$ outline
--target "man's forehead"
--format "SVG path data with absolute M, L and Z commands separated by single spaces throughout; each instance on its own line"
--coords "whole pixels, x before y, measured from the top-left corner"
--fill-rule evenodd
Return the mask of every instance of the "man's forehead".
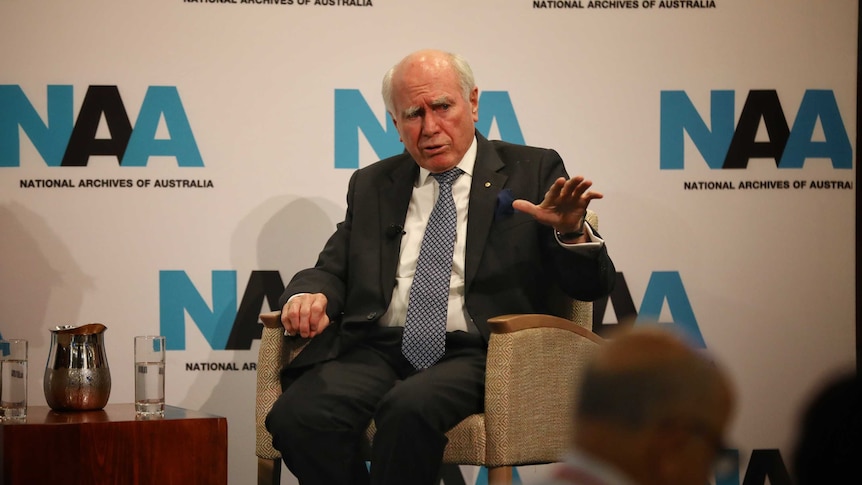
M 451 63 L 448 57 L 439 52 L 422 52 L 407 56 L 395 67 L 395 75 L 403 75 L 409 73 L 412 75 L 433 73 L 442 71 L 452 69 Z
M 408 66 L 396 71 L 393 76 L 393 85 L 398 89 L 410 90 L 424 87 L 429 88 L 450 88 L 459 86 L 459 81 L 457 71 L 447 63 L 442 64 L 419 64 Z

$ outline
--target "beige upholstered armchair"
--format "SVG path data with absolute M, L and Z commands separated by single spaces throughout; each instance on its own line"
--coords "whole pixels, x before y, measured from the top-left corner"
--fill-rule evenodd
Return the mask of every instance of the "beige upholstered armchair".
M 512 466 L 556 462 L 569 445 L 573 428 L 573 416 L 577 389 L 584 365 L 602 339 L 592 332 L 592 304 L 554 296 L 560 303 L 559 316 L 545 315 L 506 315 L 488 320 L 491 327 L 487 362 L 485 412 L 468 417 L 447 433 L 449 441 L 444 453 L 444 463 L 485 466 L 489 468 L 489 484 L 509 484 L 512 480 Z M 279 311 L 260 315 L 264 325 L 257 369 L 256 414 L 256 453 L 258 457 L 258 484 L 279 484 L 281 468 L 281 455 L 272 446 L 272 439 L 264 424 L 265 417 L 281 392 L 279 374 L 280 368 L 299 353 L 307 340 L 295 337 L 284 338 Z M 588 221 L 597 229 L 597 216 L 588 210 Z M 373 440 L 374 426 L 372 421 L 367 432 L 369 442 Z

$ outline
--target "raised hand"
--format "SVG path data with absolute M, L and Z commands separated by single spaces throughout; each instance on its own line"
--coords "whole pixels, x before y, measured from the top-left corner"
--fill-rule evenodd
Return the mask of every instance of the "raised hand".
M 603 194 L 589 190 L 593 183 L 580 175 L 567 180 L 561 177 L 556 180 L 546 193 L 543 201 L 538 206 L 524 199 L 514 200 L 513 208 L 534 217 L 538 222 L 552 227 L 560 233 L 577 232 L 583 230 L 582 226 L 588 205 L 594 199 L 603 198 Z

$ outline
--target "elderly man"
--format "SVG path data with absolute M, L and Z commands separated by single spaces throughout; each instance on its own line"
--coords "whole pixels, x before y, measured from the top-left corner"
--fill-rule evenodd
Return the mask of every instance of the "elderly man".
M 575 418 L 575 434 L 573 451 L 545 485 L 706 485 L 714 461 L 721 448 L 734 405 L 734 396 L 728 376 L 712 361 L 671 334 L 657 329 L 637 329 L 621 335 L 602 347 L 585 374 L 579 394 L 580 399 Z
M 323 249 L 315 266 L 296 274 L 282 294 L 282 320 L 286 334 L 312 338 L 309 344 L 282 373 L 283 392 L 267 418 L 267 427 L 289 470 L 304 484 L 433 484 L 437 478 L 448 431 L 466 416 L 482 411 L 489 318 L 500 314 L 549 312 L 547 296 L 553 285 L 579 300 L 593 300 L 609 294 L 616 274 L 603 241 L 584 220 L 589 203 L 603 195 L 590 191 L 591 182 L 581 177 L 568 178 L 560 156 L 551 150 L 488 141 L 474 130 L 478 115 L 478 91 L 469 65 L 459 56 L 427 49 L 408 55 L 386 74 L 382 88 L 384 101 L 407 151 L 356 171 L 349 182 L 346 215 Z M 377 424 L 369 474 L 358 445 L 371 418 Z

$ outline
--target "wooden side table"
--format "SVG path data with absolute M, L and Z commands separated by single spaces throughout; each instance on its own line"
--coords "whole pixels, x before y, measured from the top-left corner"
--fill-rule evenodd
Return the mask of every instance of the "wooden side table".
M 66 412 L 58 413 L 45 406 L 29 406 L 26 420 L 19 422 L 0 422 L 0 485 L 65 484 L 95 485 L 106 484 L 128 485 L 213 484 L 227 484 L 227 418 L 166 405 L 165 417 L 143 419 L 136 416 L 133 404 L 110 404 L 100 411 Z

